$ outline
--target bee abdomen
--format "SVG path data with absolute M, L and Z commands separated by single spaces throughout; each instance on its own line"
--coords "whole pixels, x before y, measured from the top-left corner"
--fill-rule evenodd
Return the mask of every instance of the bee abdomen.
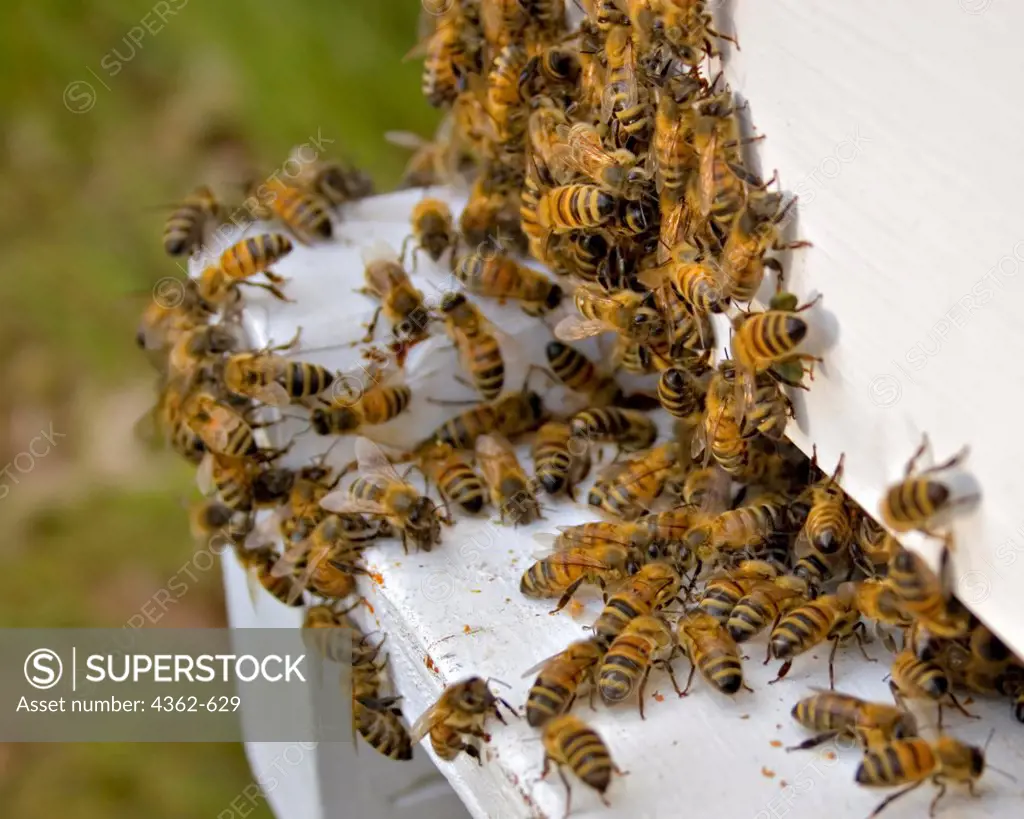
M 533 727 L 540 727 L 549 719 L 562 713 L 571 696 L 569 690 L 561 684 L 539 680 L 531 689 L 529 695 L 526 707 L 526 712 L 528 724 Z
M 294 397 L 308 397 L 318 395 L 328 388 L 334 382 L 334 375 L 324 367 L 318 365 L 302 364 L 294 364 L 290 363 L 285 376 L 286 388 L 289 394 Z
M 773 615 L 761 601 L 742 600 L 733 610 L 728 620 L 727 627 L 734 640 L 738 643 L 744 642 L 757 635 Z
M 641 676 L 643 669 L 642 664 L 636 659 L 621 652 L 607 654 L 600 670 L 598 687 L 603 700 L 607 702 L 618 702 L 627 698 L 633 689 L 634 683 Z M 623 645 L 624 650 L 631 647 Z
M 743 684 L 742 670 L 739 659 L 727 652 L 713 650 L 701 658 L 700 665 L 702 674 L 719 690 L 727 694 L 735 694 Z

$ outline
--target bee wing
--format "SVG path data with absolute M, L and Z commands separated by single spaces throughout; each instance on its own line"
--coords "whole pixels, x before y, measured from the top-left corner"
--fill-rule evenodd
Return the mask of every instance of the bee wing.
M 288 545 L 281 556 L 275 562 L 271 569 L 271 575 L 275 577 L 285 577 L 293 575 L 294 571 L 310 551 L 311 543 L 307 540 L 302 540 Z
M 215 456 L 211 453 L 207 452 L 204 456 L 196 472 L 196 483 L 199 490 L 203 495 L 208 497 L 213 494 L 216 489 L 213 479 L 214 459 Z
M 290 405 L 291 398 L 285 388 L 279 383 L 273 382 L 260 388 L 254 395 L 255 399 L 270 406 L 279 407 Z
M 405 483 L 386 454 L 376 443 L 365 437 L 358 437 L 355 442 L 355 451 L 358 469 L 360 477 L 379 486 L 383 486 L 393 482 Z
M 374 515 L 383 515 L 387 513 L 386 508 L 379 504 L 366 500 L 351 497 L 346 490 L 337 490 L 326 495 L 320 502 L 320 507 L 336 514 L 354 513 Z
M 701 215 L 705 218 L 709 216 L 716 185 L 715 182 L 716 168 L 719 161 L 718 152 L 718 132 L 716 127 L 709 138 L 708 144 L 700 155 L 699 166 L 699 203 Z
M 560 141 L 553 146 L 553 155 L 562 165 L 583 175 L 593 178 L 613 161 L 594 128 L 584 123 L 578 123 L 570 128 L 566 126 L 559 126 Z
M 375 261 L 389 261 L 400 262 L 399 256 L 389 244 L 381 239 L 377 239 L 372 243 L 361 250 L 361 257 L 365 265 Z
M 287 507 L 279 507 L 270 514 L 263 517 L 259 522 L 247 535 L 245 541 L 245 547 L 250 550 L 260 548 L 280 540 L 281 536 L 279 527 L 282 520 L 288 515 Z
M 554 329 L 555 337 L 559 340 L 565 342 L 585 339 L 600 334 L 613 331 L 615 328 L 599 320 L 589 320 L 577 315 L 572 315 L 561 319 Z
M 438 702 L 428 708 L 415 722 L 410 729 L 410 737 L 412 742 L 417 743 L 425 737 L 432 728 L 448 717 L 448 709 L 444 707 Z
M 497 435 L 482 435 L 477 439 L 475 449 L 477 460 L 486 482 L 492 486 L 500 483 L 502 472 L 502 462 L 506 461 L 511 447 L 507 440 Z
M 523 672 L 521 676 L 521 680 L 527 678 L 539 672 L 540 671 L 551 662 L 561 657 L 564 652 L 564 649 L 541 660 Z
M 429 144 L 428 140 L 419 135 L 412 132 L 391 130 L 384 133 L 384 137 L 386 141 L 393 145 L 411 150 L 418 150 Z

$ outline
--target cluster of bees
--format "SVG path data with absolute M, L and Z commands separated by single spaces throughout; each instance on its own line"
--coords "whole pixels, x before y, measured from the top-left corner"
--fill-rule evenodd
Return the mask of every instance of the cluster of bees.
M 434 143 L 392 134 L 395 142 L 415 147 L 405 185 L 469 185 L 468 201 L 457 221 L 443 201 L 426 197 L 413 209 L 410 238 L 399 253 L 378 245 L 364 252 L 363 292 L 380 302 L 364 337 L 367 358 L 399 362 L 440 323 L 458 350 L 460 367 L 480 399 L 405 453 L 390 456 L 374 443 L 374 429 L 410 410 L 412 389 L 374 376 L 356 396 L 340 374 L 281 354 L 298 343 L 249 349 L 240 328 L 242 286 L 257 286 L 286 301 L 286 282 L 269 269 L 294 246 L 331 240 L 333 209 L 371 191 L 360 172 L 318 161 L 249 206 L 254 218 L 278 221 L 285 231 L 243 238 L 182 284 L 180 300 L 148 307 L 137 338 L 161 373 L 154 418 L 165 440 L 198 468 L 204 500 L 191 513 L 196 536 L 223 536 L 262 586 L 286 606 L 308 602 L 304 633 L 325 658 L 351 665 L 354 730 L 386 757 L 409 760 L 414 743 L 427 736 L 442 760 L 479 756 L 487 719 L 513 709 L 477 675 L 454 684 L 408 728 L 380 648 L 351 617 L 366 546 L 384 536 L 425 551 L 441 542 L 444 527 L 493 505 L 503 523 L 520 526 L 543 519 L 542 496 L 575 498 L 598 445 L 615 445 L 617 457 L 599 471 L 585 498 L 602 519 L 559 529 L 550 552 L 524 571 L 519 588 L 528 599 L 557 599 L 556 613 L 585 585 L 602 590 L 605 606 L 587 636 L 525 673 L 537 675 L 524 708 L 527 723 L 543 731 L 544 770 L 568 768 L 604 798 L 616 767 L 601 736 L 569 711 L 582 690 L 612 706 L 635 697 L 643 717 L 645 685 L 654 668 L 666 670 L 679 696 L 690 694 L 697 672 L 708 687 L 730 697 L 745 688 L 741 646 L 764 633 L 781 682 L 798 657 L 828 642 L 830 687 L 796 703 L 792 715 L 815 734 L 801 749 L 841 735 L 860 741 L 864 754 L 856 779 L 868 787 L 908 786 L 878 806 L 927 781 L 974 783 L 985 769 L 984 752 L 941 732 L 943 706 L 970 715 L 955 691 L 1007 697 L 1024 723 L 1024 664 L 951 594 L 949 514 L 974 499 L 955 494 L 947 478 L 966 453 L 929 469 L 918 468 L 926 441 L 882 500 L 880 525 L 841 490 L 843 459 L 829 475 L 783 438 L 794 408 L 784 388 L 807 388 L 818 358 L 803 350 L 810 306 L 777 286 L 764 311 L 752 307 L 768 269 L 783 277 L 778 253 L 807 244 L 782 240 L 792 203 L 746 166 L 737 103 L 719 75 L 709 82 L 703 63 L 719 56 L 719 39 L 703 0 L 586 0 L 580 26 L 569 30 L 563 0 L 453 0 L 433 16 L 423 44 L 425 96 L 448 113 Z M 532 366 L 521 389 L 507 388 L 504 336 L 472 302 L 479 298 L 513 302 L 550 334 L 545 366 Z M 897 705 L 867 702 L 835 691 L 833 659 L 841 644 L 867 642 L 870 630 L 893 655 L 889 681 Z M 298 411 L 318 436 L 355 436 L 355 462 L 338 471 L 321 461 L 293 470 L 279 464 L 289 447 L 260 446 L 258 431 Z M 199 253 L 223 208 L 201 188 L 169 219 L 163 243 L 171 256 Z M 409 247 L 413 266 L 420 253 L 449 266 L 460 286 L 431 309 L 406 272 Z M 616 369 L 650 377 L 651 388 L 629 391 L 573 344 L 594 336 L 613 337 Z M 578 412 L 555 413 L 529 381 L 538 369 L 586 403 Z M 939 537 L 945 542 L 939 573 L 890 534 L 914 531 Z M 920 700 L 938 705 L 938 739 L 923 739 L 906 705 Z M 439 502 L 420 492 L 395 467 L 415 465 L 438 490 Z M 715 360 L 715 324 L 731 321 L 730 353 Z M 653 408 L 674 418 L 673 435 L 660 443 Z M 529 435 L 534 475 L 521 464 L 514 443 Z M 681 654 L 691 666 L 681 689 L 671 663 Z M 375 341 L 381 315 L 391 327 L 383 348 Z M 521 262 L 526 253 L 554 275 L 554 279 Z

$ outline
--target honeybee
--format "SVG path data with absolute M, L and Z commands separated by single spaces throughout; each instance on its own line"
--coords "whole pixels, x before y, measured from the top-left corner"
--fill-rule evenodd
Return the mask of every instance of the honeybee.
M 684 655 L 690 660 L 691 666 L 687 683 L 680 695 L 684 696 L 689 692 L 696 670 L 700 671 L 705 680 L 720 692 L 730 695 L 737 693 L 741 687 L 751 690 L 743 681 L 742 667 L 738 647 L 726 628 L 714 617 L 699 611 L 692 611 L 679 620 L 677 627 L 678 643 Z
M 782 267 L 776 259 L 765 259 L 764 255 L 769 250 L 782 251 L 811 246 L 809 242 L 799 241 L 786 244 L 780 244 L 780 226 L 797 199 L 793 199 L 784 207 L 780 207 L 781 195 L 754 191 L 732 225 L 722 250 L 722 266 L 723 280 L 731 298 L 738 302 L 749 302 L 754 298 L 762 283 L 765 268 L 771 268 L 781 275 Z
M 463 36 L 465 20 L 458 3 L 452 3 L 443 14 L 437 15 L 435 31 L 423 44 L 425 58 L 421 89 L 428 103 L 437 108 L 451 105 L 458 95 L 463 77 L 473 69 Z M 414 49 L 408 56 L 414 56 L 420 49 Z
M 601 121 L 610 128 L 615 144 L 621 148 L 636 149 L 646 147 L 651 132 L 652 118 L 645 92 L 638 83 L 639 70 L 628 25 L 616 24 L 608 30 L 604 46 L 607 64 L 607 81 L 602 98 Z
M 675 599 L 681 589 L 681 580 L 676 570 L 666 563 L 654 562 L 642 566 L 638 572 L 630 577 L 622 588 L 609 598 L 592 628 L 597 639 L 609 646 L 634 618 L 651 614 Z
M 258 478 L 257 463 L 247 458 L 236 458 L 207 452 L 197 472 L 197 486 L 205 496 L 216 494 L 219 502 L 235 512 L 249 512 L 255 507 L 256 482 Z M 274 486 L 276 474 L 287 476 L 292 474 L 286 470 L 270 470 L 272 477 L 263 484 L 274 489 L 274 494 L 263 498 L 265 506 L 286 496 L 290 488 L 285 479 L 278 488 Z
M 593 685 L 596 668 L 605 653 L 604 645 L 593 639 L 572 642 L 567 648 L 524 672 L 523 678 L 540 671 L 529 693 L 526 706 L 527 723 L 532 727 L 538 727 L 570 709 L 583 682 L 588 682 Z M 591 700 L 594 691 L 591 686 Z
M 428 498 L 421 495 L 398 475 L 384 453 L 371 440 L 361 437 L 356 439 L 355 447 L 359 476 L 347 491 L 332 492 L 321 499 L 320 506 L 332 512 L 380 515 L 399 532 L 405 551 L 410 540 L 417 548 L 427 551 L 440 540 L 440 518 L 435 504 Z
M 938 730 L 942 730 L 942 708 L 945 700 L 967 717 L 975 717 L 959 701 L 953 693 L 948 675 L 937 663 L 929 660 L 921 660 L 908 648 L 896 655 L 891 665 L 889 685 L 895 700 L 899 703 L 913 699 L 925 699 L 935 701 L 938 707 Z
M 869 579 L 855 583 L 849 582 L 840 584 L 836 591 L 841 599 L 851 601 L 853 606 L 866 618 L 875 621 L 875 631 L 887 649 L 894 652 L 897 650 L 895 641 L 891 634 L 885 630 L 885 626 L 893 626 L 902 630 L 911 627 L 914 621 L 903 605 L 897 594 L 887 582 Z
M 219 324 L 203 325 L 181 332 L 169 353 L 167 359 L 168 377 L 191 381 L 198 376 L 204 368 L 214 366 L 220 361 L 223 355 L 237 349 L 239 341 L 234 331 L 229 327 Z
M 566 788 L 566 817 L 571 809 L 571 790 L 562 768 L 567 765 L 581 781 L 597 791 L 604 805 L 610 806 L 605 794 L 610 783 L 612 771 L 622 773 L 612 761 L 607 748 L 600 736 L 577 717 L 566 714 L 555 718 L 546 723 L 543 735 L 545 752 L 542 779 L 549 773 L 550 763 L 554 763 Z
M 786 503 L 782 496 L 772 493 L 765 493 L 752 502 L 709 518 L 695 526 L 687 537 L 687 546 L 703 560 L 707 561 L 722 552 L 731 552 L 762 546 L 778 534 L 786 531 Z
M 343 475 L 333 476 L 331 469 L 319 463 L 301 468 L 295 475 L 285 503 L 280 509 L 273 524 L 277 525 L 281 536 L 287 543 L 295 539 L 301 540 L 307 537 L 309 533 L 328 513 L 320 507 L 320 501 L 338 485 Z M 375 531 L 367 534 L 367 538 L 377 535 Z M 357 539 L 351 531 L 348 539 Z
M 590 456 L 586 447 L 580 447 L 579 442 L 574 440 L 571 428 L 568 423 L 557 421 L 546 422 L 538 431 L 532 445 L 532 455 L 536 481 L 548 494 L 554 496 L 560 494 L 564 489 L 571 499 L 575 500 L 575 486 L 588 475 L 591 464 Z
M 625 148 L 612 151 L 606 148 L 597 127 L 585 122 L 577 122 L 570 126 L 563 126 L 560 135 L 561 140 L 555 155 L 562 165 L 574 173 L 585 176 L 591 181 L 620 197 L 631 200 L 637 200 L 649 194 L 651 177 L 637 155 Z
M 316 397 L 329 388 L 335 379 L 335 375 L 323 366 L 304 362 L 298 362 L 273 354 L 277 350 L 288 349 L 294 346 L 298 338 L 297 334 L 295 339 L 287 345 L 268 347 L 261 351 L 235 354 L 229 357 L 225 363 L 223 378 L 226 388 L 233 394 L 250 398 L 272 406 L 279 406 Z
M 267 269 L 289 254 L 293 248 L 292 241 L 282 234 L 271 233 L 254 236 L 242 240 L 223 252 L 216 265 L 205 268 L 197 280 L 197 287 L 200 298 L 211 305 L 220 306 L 228 302 L 238 285 L 259 287 L 268 290 L 274 297 L 282 301 L 290 301 L 277 286 L 285 282 L 284 278 Z M 262 273 L 268 282 L 251 282 L 251 278 Z
M 614 377 L 600 374 L 597 368 L 585 355 L 574 348 L 559 341 L 552 341 L 545 347 L 545 354 L 552 371 L 556 378 L 566 386 L 575 391 L 588 396 L 588 404 L 593 407 L 600 407 L 618 402 L 622 397 L 622 390 L 615 381 Z
M 427 187 L 445 184 L 451 181 L 455 175 L 457 158 L 452 142 L 453 116 L 449 114 L 443 118 L 437 129 L 434 139 L 429 141 L 414 133 L 401 131 L 389 131 L 384 134 L 386 142 L 415 152 L 406 164 L 399 188 Z
M 620 211 L 620 202 L 618 198 L 600 186 L 592 184 L 573 183 L 553 187 L 542 194 L 537 205 L 537 222 L 542 230 L 556 234 L 577 230 L 591 230 L 605 225 L 613 220 Z
M 808 371 L 813 377 L 813 364 L 823 359 L 809 354 L 794 352 L 807 333 L 808 325 L 798 314 L 812 308 L 820 299 L 820 295 L 807 304 L 789 309 L 770 309 L 764 312 L 748 313 L 737 317 L 734 321 L 735 333 L 732 340 L 732 350 L 739 379 L 743 385 L 742 397 L 748 407 L 753 404 L 755 398 L 756 374 L 768 371 L 776 378 L 791 386 L 805 388 L 801 381 L 785 378 L 778 369 L 779 365 L 809 361 L 813 363 Z M 801 375 L 805 372 L 801 366 Z
M 370 746 L 386 757 L 400 761 L 413 759 L 412 742 L 403 720 L 403 715 L 400 708 L 390 705 L 381 705 L 373 702 L 367 703 L 358 700 L 353 703 L 353 717 L 357 730 Z
M 517 263 L 510 258 L 501 254 L 477 252 L 464 257 L 456 265 L 455 274 L 471 293 L 504 300 L 511 299 L 517 301 L 524 312 L 532 316 L 540 316 L 558 307 L 562 300 L 563 292 L 560 286 L 539 273 Z
M 166 221 L 163 236 L 163 246 L 166 253 L 173 257 L 193 254 L 200 249 L 204 241 L 207 230 L 222 219 L 222 207 L 208 186 L 201 186 L 184 199 Z
M 618 407 L 606 407 L 597 409 L 587 409 L 575 414 L 569 422 L 571 434 L 585 444 L 605 442 L 616 443 L 621 451 L 630 452 L 648 448 L 657 437 L 657 429 L 652 419 L 646 414 L 636 410 L 622 409 Z
M 169 349 L 176 343 L 182 334 L 208 323 L 215 308 L 200 297 L 198 286 L 194 278 L 181 281 L 173 280 L 172 286 L 180 289 L 180 300 L 177 293 L 170 299 L 155 297 L 149 302 L 140 319 L 135 338 L 138 346 L 144 350 L 156 353 Z M 155 354 L 150 357 L 152 362 L 160 372 L 166 370 L 164 356 Z
M 528 524 L 542 517 L 531 483 L 519 463 L 511 444 L 503 436 L 483 435 L 476 439 L 476 453 L 484 478 L 490 489 L 491 501 L 499 510 L 502 523 L 507 515 L 512 519 L 513 525 Z
M 657 387 L 657 393 L 660 404 L 671 416 L 678 418 L 689 418 L 698 414 L 702 411 L 704 400 L 704 393 L 691 375 L 688 370 L 678 367 L 670 367 L 662 372 Z
M 419 451 L 419 461 L 426 475 L 436 483 L 443 497 L 448 501 L 456 504 L 469 514 L 479 513 L 488 502 L 488 492 L 486 486 L 465 457 L 461 455 L 448 444 L 430 444 Z
M 194 540 L 198 542 L 204 542 L 224 532 L 228 528 L 232 521 L 236 511 L 229 506 L 216 500 L 206 500 L 189 505 L 189 519 L 190 531 Z
M 870 577 L 884 575 L 887 571 L 888 564 L 897 550 L 902 548 L 897 540 L 880 526 L 869 516 L 861 512 L 858 517 L 856 536 L 851 546 L 851 554 L 856 564 Z
M 919 531 L 932 536 L 938 536 L 931 527 L 936 516 L 955 506 L 973 502 L 975 497 L 953 498 L 949 485 L 932 477 L 937 473 L 955 467 L 966 458 L 969 449 L 965 447 L 946 462 L 915 473 L 915 465 L 929 446 L 928 437 L 924 434 L 921 444 L 906 466 L 903 481 L 888 487 L 880 505 L 880 512 L 883 522 L 891 529 L 897 532 Z
M 846 496 L 838 482 L 842 474 L 845 455 L 841 455 L 833 474 L 809 487 L 810 508 L 794 548 L 800 555 L 802 542 L 811 551 L 824 556 L 826 560 L 839 553 L 847 550 L 854 536 L 853 525 L 847 505 Z M 816 449 L 812 463 L 816 463 Z
M 985 767 L 984 751 L 980 748 L 965 744 L 952 737 L 943 735 L 933 742 L 920 738 L 898 739 L 867 749 L 854 777 L 858 783 L 870 787 L 892 787 L 912 783 L 884 799 L 870 815 L 876 816 L 894 800 L 915 789 L 930 778 L 939 789 L 930 806 L 930 815 L 934 816 L 936 804 L 946 793 L 946 780 L 966 784 L 971 794 L 975 797 L 974 782 L 983 774 Z
M 358 291 L 376 298 L 382 301 L 367 328 L 367 333 L 362 340 L 367 342 L 373 339 L 378 319 L 382 312 L 392 325 L 392 332 L 396 339 L 412 344 L 424 338 L 430 319 L 429 313 L 423 302 L 423 294 L 413 286 L 394 251 L 382 241 L 363 251 L 364 270 L 366 287 Z
M 724 626 L 728 621 L 737 603 L 747 595 L 758 583 L 772 581 L 778 576 L 778 570 L 773 564 L 759 560 L 746 560 L 734 568 L 714 574 L 707 581 L 698 606 L 701 612 L 710 616 Z
M 556 338 L 564 342 L 577 340 L 608 332 L 614 332 L 633 341 L 647 343 L 664 340 L 667 330 L 666 322 L 657 310 L 648 304 L 647 295 L 625 290 L 607 296 L 599 287 L 592 285 L 582 285 L 577 289 L 574 300 L 580 315 L 567 317 L 561 320 L 555 329 Z
M 311 414 L 311 421 L 314 431 L 320 435 L 351 435 L 365 426 L 375 426 L 389 422 L 408 409 L 412 400 L 412 389 L 405 385 L 390 385 L 375 383 L 359 395 L 336 395 L 324 406 L 314 408 Z
M 248 458 L 262 460 L 270 460 L 279 455 L 280 451 L 259 450 L 252 430 L 266 424 L 250 424 L 237 412 L 220 402 L 211 393 L 197 392 L 189 396 L 182 405 L 185 422 L 200 438 L 209 451 L 231 458 Z
M 412 742 L 418 742 L 425 736 L 429 734 L 433 750 L 441 760 L 453 761 L 462 750 L 482 764 L 478 748 L 474 743 L 465 741 L 463 737 L 478 738 L 488 742 L 490 737 L 484 730 L 486 718 L 492 714 L 504 724 L 504 720 L 498 707 L 499 703 L 518 716 L 514 708 L 503 699 L 494 695 L 488 688 L 486 683 L 481 677 L 471 677 L 447 687 L 439 699 L 422 714 L 412 726 L 411 735 Z
M 567 93 L 574 90 L 580 76 L 581 68 L 579 49 L 556 43 L 544 48 L 541 52 L 530 57 L 519 77 L 518 86 L 521 97 L 532 102 L 544 93 L 553 94 L 561 90 Z
M 262 547 L 255 549 L 248 549 L 236 545 L 234 551 L 239 563 L 261 586 L 281 603 L 294 607 L 303 605 L 301 586 L 296 592 L 296 580 L 289 576 L 276 576 L 271 571 L 278 562 L 278 555 L 269 547 Z
M 605 587 L 639 571 L 642 564 L 642 558 L 635 549 L 613 541 L 601 541 L 582 548 L 574 547 L 560 550 L 537 561 L 526 570 L 521 578 L 520 591 L 525 596 L 533 599 L 560 596 L 559 601 L 552 613 L 559 611 L 567 605 L 579 587 L 584 583 Z
M 655 368 L 652 358 L 652 354 L 648 346 L 623 336 L 617 336 L 616 341 L 616 346 L 613 358 L 625 372 L 637 375 L 644 375 L 654 372 Z
M 834 689 L 834 658 L 840 643 L 851 637 L 856 639 L 862 653 L 869 662 L 875 661 L 864 653 L 862 632 L 864 628 L 859 612 L 837 594 L 821 595 L 814 600 L 789 611 L 772 630 L 770 640 L 771 656 L 784 662 L 772 684 L 784 678 L 790 669 L 794 658 L 826 640 L 833 642 L 829 657 L 830 689 Z
M 508 43 L 497 52 L 486 80 L 486 108 L 494 133 L 495 141 L 506 150 L 517 151 L 521 145 L 526 123 L 520 88 L 520 78 L 527 65 L 528 57 L 524 47 L 515 43 Z
M 413 267 L 415 271 L 416 255 L 421 249 L 436 263 L 449 248 L 454 255 L 458 242 L 458 235 L 455 229 L 451 210 L 444 201 L 433 198 L 425 198 L 416 203 L 411 214 L 412 234 L 409 238 L 415 241 L 413 252 Z M 407 239 L 402 248 L 400 256 L 405 259 Z
M 787 751 L 811 749 L 838 736 L 844 736 L 858 740 L 866 748 L 878 743 L 917 737 L 916 722 L 912 714 L 887 704 L 869 702 L 854 696 L 833 691 L 819 691 L 814 694 L 798 701 L 791 712 L 794 719 L 804 727 L 815 732 L 815 736 L 787 749 Z
M 666 444 L 652 449 L 647 453 L 629 461 L 613 464 L 611 470 L 605 470 L 592 487 L 587 499 L 587 503 L 624 520 L 635 520 L 647 512 L 654 501 L 660 494 L 677 458 L 675 444 Z
M 457 348 L 463 369 L 470 375 L 477 390 L 485 400 L 495 400 L 500 394 L 504 384 L 505 366 L 498 340 L 491 331 L 490 324 L 482 315 L 479 310 L 460 293 L 446 293 L 442 299 L 440 307 L 446 318 L 446 330 Z
M 693 99 L 704 87 L 703 81 L 692 75 L 679 77 L 669 84 L 668 88 L 658 94 L 652 150 L 656 158 L 658 190 L 673 199 L 681 200 L 698 167 L 698 157 L 691 143 L 692 129 L 691 103 Z M 667 245 L 673 246 L 677 237 L 674 231 Z M 684 216 L 681 209 L 676 215 Z
M 901 547 L 894 555 L 889 565 L 888 582 L 907 612 L 937 637 L 955 638 L 967 635 L 970 630 L 970 614 L 949 590 L 948 564 L 948 548 L 943 551 L 941 575 L 936 575 L 922 557 Z
M 703 56 L 714 57 L 721 55 L 711 40 L 713 37 L 731 42 L 738 48 L 736 40 L 715 30 L 712 26 L 712 17 L 706 8 L 706 0 L 664 0 L 657 3 L 658 15 L 654 22 L 655 29 L 672 47 L 679 59 L 690 65 L 698 65 Z
M 449 420 L 435 431 L 429 440 L 449 445 L 456 449 L 471 449 L 480 435 L 493 432 L 499 432 L 507 437 L 512 437 L 535 428 L 540 425 L 544 417 L 544 410 L 541 398 L 536 392 L 525 390 L 523 392 L 507 395 L 492 403 L 479 405 Z
M 365 573 L 361 558 L 362 550 L 368 542 L 364 539 L 349 539 L 354 532 L 357 538 L 364 538 L 368 526 L 361 516 L 349 514 L 328 514 L 317 523 L 307 539 L 290 545 L 275 570 L 278 574 L 295 575 L 295 570 L 301 570 L 295 585 L 300 589 L 309 588 L 323 598 L 342 599 L 356 592 L 355 574 Z
M 300 168 L 293 176 L 295 186 L 319 198 L 329 205 L 339 206 L 374 194 L 373 180 L 367 173 L 347 164 L 322 159 L 315 157 L 308 161 L 303 154 L 304 145 L 294 148 L 289 158 Z
M 644 720 L 644 688 L 653 665 L 659 665 L 668 671 L 675 690 L 679 691 L 669 660 L 675 649 L 675 639 L 671 629 L 665 620 L 657 616 L 641 615 L 629 621 L 611 643 L 602 662 L 598 678 L 598 686 L 602 698 L 606 703 L 613 704 L 625 700 L 634 690 L 638 691 L 640 716 Z
M 254 216 L 264 219 L 276 218 L 303 244 L 313 244 L 317 239 L 326 240 L 332 238 L 333 232 L 327 201 L 317 194 L 309 192 L 274 178 L 252 187 L 247 201 Z
M 770 625 L 774 627 L 785 613 L 808 601 L 808 585 L 806 580 L 792 575 L 780 575 L 771 580 L 756 583 L 746 595 L 738 601 L 730 614 L 726 626 L 730 634 L 737 643 L 743 643 L 754 637 Z

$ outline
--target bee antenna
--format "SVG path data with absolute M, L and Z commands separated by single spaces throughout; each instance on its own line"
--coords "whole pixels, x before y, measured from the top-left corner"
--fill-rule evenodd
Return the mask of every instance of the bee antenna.
M 492 682 L 498 683 L 507 689 L 511 689 L 511 685 L 498 678 L 494 677 L 488 677 L 484 682 L 488 685 Z

